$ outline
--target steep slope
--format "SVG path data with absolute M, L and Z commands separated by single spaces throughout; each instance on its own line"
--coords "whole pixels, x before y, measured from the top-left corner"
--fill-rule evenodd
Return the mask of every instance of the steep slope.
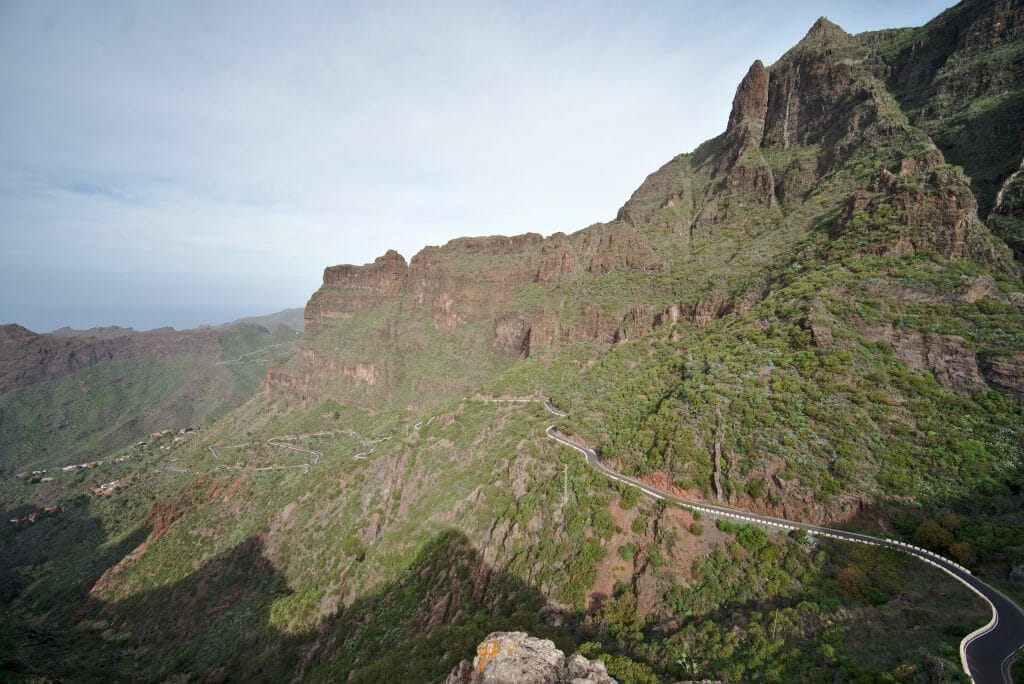
M 912 122 L 930 135 L 950 162 L 962 166 L 969 177 L 983 217 L 987 217 L 998 205 L 997 194 L 1009 176 L 1019 168 L 1024 147 L 1020 123 L 1024 117 L 1024 7 L 1013 0 L 986 0 L 961 4 L 948 10 L 924 27 L 899 34 L 883 50 L 883 59 L 888 68 L 887 83 Z
M 1024 594 L 1020 472 L 1024 333 L 1018 264 L 981 218 L 971 180 L 946 158 L 889 74 L 907 30 L 852 36 L 823 18 L 775 65 L 753 64 L 740 84 L 725 133 L 649 175 L 612 221 L 568 235 L 468 238 L 425 249 L 408 261 L 392 251 L 367 266 L 331 266 L 306 308 L 307 331 L 296 355 L 271 368 L 259 394 L 195 439 L 101 467 L 82 480 L 24 485 L 0 546 L 11 671 L 58 678 L 89 671 L 140 679 L 422 681 L 440 680 L 492 630 L 523 630 L 603 662 L 619 681 L 960 681 L 958 644 L 987 614 L 970 593 L 935 569 L 888 550 L 765 532 L 752 526 L 719 523 L 636 497 L 543 436 L 552 421 L 595 446 L 616 467 L 678 492 L 804 520 L 829 521 L 907 539 L 956 558 L 1017 597 Z M 125 486 L 85 504 L 69 495 L 115 479 Z M 1000 3 L 965 3 L 956 10 L 992 17 Z M 557 419 L 535 399 L 549 395 L 570 415 Z
M 304 309 L 300 307 L 287 309 L 269 315 L 247 317 L 241 318 L 219 327 L 225 327 L 242 324 L 260 325 L 270 330 L 275 330 L 277 327 L 282 325 L 295 331 L 302 332 L 304 327 Z
M 866 35 L 878 76 L 885 80 L 912 122 L 930 135 L 949 162 L 962 166 L 969 177 L 981 214 L 993 231 L 1009 243 L 1018 259 L 1024 254 L 1024 211 L 1019 200 L 1020 169 L 1024 152 L 1024 137 L 1020 123 L 1024 118 L 1024 7 L 1013 0 L 982 0 L 958 4 L 922 28 Z
M 581 402 L 609 457 L 624 457 L 648 473 L 666 466 L 670 477 L 710 495 L 750 505 L 775 505 L 794 515 L 832 515 L 818 509 L 823 487 L 848 494 L 906 494 L 909 474 L 920 467 L 929 487 L 962 475 L 954 469 L 932 467 L 935 443 L 907 430 L 938 411 L 947 427 L 961 425 L 960 416 L 984 417 L 972 432 L 989 445 L 986 462 L 974 464 L 982 472 L 1019 446 L 1001 437 L 1019 418 L 1022 301 L 1018 272 L 1005 250 L 980 221 L 967 178 L 907 119 L 871 69 L 848 57 L 865 43 L 821 19 L 801 42 L 769 70 L 755 62 L 739 87 L 728 129 L 710 154 L 689 161 L 690 172 L 665 183 L 667 171 L 681 166 L 681 158 L 650 178 L 619 213 L 653 235 L 690 190 L 693 176 L 709 175 L 692 201 L 691 231 L 717 235 L 735 225 L 770 219 L 775 236 L 791 226 L 796 237 L 749 278 L 759 285 L 697 307 L 705 315 L 664 326 L 655 337 L 608 355 L 562 396 L 566 402 Z M 953 394 L 940 402 L 940 394 L 907 387 L 906 372 L 930 374 L 928 381 Z M 895 453 L 907 454 L 888 477 L 876 460 Z M 635 363 L 639 353 L 641 366 L 622 374 L 623 361 Z M 982 394 L 994 405 L 987 409 L 971 401 Z M 774 504 L 745 498 L 748 487 L 760 500 L 767 494 Z M 722 444 L 727 437 L 732 455 L 723 461 Z M 929 405 L 924 415 L 912 415 L 922 400 Z M 968 447 L 947 445 L 954 454 Z M 965 413 L 951 407 L 965 402 Z
M 138 441 L 155 431 L 202 425 L 244 402 L 256 391 L 264 375 L 266 362 L 295 347 L 297 332 L 282 327 L 273 334 L 256 325 L 235 325 L 215 330 L 206 328 L 178 331 L 169 328 L 140 333 L 124 329 L 105 329 L 102 338 L 86 335 L 38 335 L 14 324 L 0 327 L 0 467 L 7 475 L 26 468 L 40 470 L 93 460 Z
M 442 400 L 465 394 L 510 366 L 517 359 L 562 343 L 588 339 L 610 344 L 629 311 L 628 292 L 588 301 L 585 293 L 574 291 L 586 284 L 605 290 L 605 281 L 622 276 L 641 288 L 645 273 L 659 262 L 642 236 L 626 224 L 597 225 L 569 237 L 559 234 L 545 240 L 535 233 L 511 237 L 461 238 L 441 247 L 427 247 L 407 262 L 393 250 L 366 266 L 336 266 L 325 269 L 323 286 L 306 306 L 306 333 L 298 354 L 285 366 L 271 368 L 265 387 L 266 393 L 286 392 L 308 403 L 328 398 L 377 411 L 388 406 L 424 410 Z M 555 297 L 565 283 L 572 283 L 573 291 Z

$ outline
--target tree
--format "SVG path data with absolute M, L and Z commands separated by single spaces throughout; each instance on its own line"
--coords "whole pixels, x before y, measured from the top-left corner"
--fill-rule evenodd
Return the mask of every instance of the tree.
M 977 554 L 970 542 L 964 541 L 950 544 L 949 550 L 953 557 L 961 564 L 965 566 L 973 566 L 977 564 L 978 560 Z
M 927 519 L 918 526 L 915 532 L 915 536 L 917 543 L 923 547 L 935 550 L 941 550 L 948 549 L 955 541 L 953 534 L 933 519 Z
M 869 588 L 869 581 L 859 569 L 853 566 L 847 566 L 839 571 L 835 581 L 838 592 L 846 598 L 852 600 L 860 600 L 865 597 Z

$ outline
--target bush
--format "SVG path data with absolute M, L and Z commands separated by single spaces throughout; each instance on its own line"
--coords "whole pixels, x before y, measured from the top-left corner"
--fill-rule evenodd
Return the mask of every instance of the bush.
M 811 541 L 811 535 L 805 530 L 798 528 L 790 531 L 789 537 L 795 541 L 802 544 L 809 544 Z
M 639 500 L 639 491 L 635 487 L 622 487 L 620 494 L 621 494 L 620 507 L 624 510 L 630 510 L 636 506 Z
M 749 552 L 753 552 L 763 547 L 768 541 L 767 533 L 760 528 L 752 525 L 742 525 L 736 535 L 738 543 Z
M 850 600 L 862 600 L 867 596 L 870 586 L 869 581 L 860 570 L 853 566 L 847 566 L 839 571 L 835 581 L 837 590 L 841 595 Z

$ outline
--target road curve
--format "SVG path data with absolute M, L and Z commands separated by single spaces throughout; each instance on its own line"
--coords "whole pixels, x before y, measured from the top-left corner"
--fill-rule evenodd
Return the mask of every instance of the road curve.
M 1024 644 L 1024 610 L 1001 592 L 976 577 L 966 568 L 933 552 L 902 542 L 732 509 L 702 502 L 685 500 L 610 469 L 602 463 L 594 450 L 577 444 L 558 432 L 554 425 L 545 430 L 550 439 L 581 452 L 589 465 L 611 479 L 636 488 L 652 499 L 667 502 L 714 517 L 728 518 L 742 522 L 786 530 L 802 529 L 814 535 L 864 544 L 886 547 L 904 552 L 934 566 L 952 576 L 987 601 L 992 609 L 992 618 L 988 624 L 965 637 L 961 642 L 960 651 L 962 667 L 975 684 L 1014 684 L 1011 673 L 1012 666 Z M 548 400 L 544 404 L 550 412 L 559 416 L 566 416 Z

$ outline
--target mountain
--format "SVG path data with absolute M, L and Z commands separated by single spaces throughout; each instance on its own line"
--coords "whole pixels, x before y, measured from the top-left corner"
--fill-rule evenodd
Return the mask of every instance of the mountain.
M 1021 150 L 1024 146 L 1019 123 L 1024 115 L 1024 46 L 1020 44 L 1021 7 L 1011 0 L 990 0 L 986 2 L 962 3 L 948 10 L 923 28 L 906 31 L 886 46 L 886 82 L 913 124 L 929 134 L 950 162 L 962 166 L 971 179 L 971 186 L 979 204 L 979 212 L 994 232 L 1008 241 L 1019 260 L 1024 242 L 1020 185 L 1024 180 L 1020 174 Z
M 144 332 L 115 327 L 78 331 L 63 329 L 50 334 L 37 334 L 15 324 L 0 326 L 0 467 L 8 476 L 24 468 L 40 470 L 75 462 L 91 461 L 136 442 L 154 431 L 202 425 L 241 404 L 255 392 L 265 373 L 265 362 L 295 347 L 296 332 L 283 328 L 273 333 L 254 324 L 235 324 L 214 330 L 207 328 L 181 331 L 165 328 Z
M 1024 598 L 1023 436 L 1024 299 L 1019 258 L 1020 66 L 1024 10 L 1018 1 L 975 0 L 959 4 L 923 27 L 851 35 L 823 17 L 776 64 L 753 63 L 739 84 L 724 133 L 648 175 L 612 220 L 569 234 L 461 238 L 406 258 L 392 250 L 371 264 L 330 266 L 304 311 L 305 331 L 294 353 L 271 364 L 256 394 L 187 440 L 163 434 L 92 469 L 44 482 L 5 479 L 2 547 L 4 668 L 21 676 L 47 678 L 429 681 L 444 680 L 492 632 L 524 632 L 604 665 L 618 681 L 961 681 L 960 640 L 988 619 L 988 608 L 950 576 L 897 551 L 731 522 L 642 498 L 636 489 L 606 477 L 545 434 L 550 425 L 597 450 L 606 466 L 677 496 L 897 539 L 949 556 L 1018 601 Z
M 71 328 L 70 326 L 64 326 L 49 333 L 51 335 L 57 337 L 89 337 L 105 339 L 124 337 L 136 334 L 138 332 L 131 327 L 111 326 L 95 327 L 83 330 Z
M 282 325 L 295 331 L 302 332 L 304 327 L 304 308 L 291 308 L 266 315 L 241 318 L 219 327 L 223 327 L 242 324 L 247 324 L 263 326 L 269 330 L 275 330 L 278 326 Z

